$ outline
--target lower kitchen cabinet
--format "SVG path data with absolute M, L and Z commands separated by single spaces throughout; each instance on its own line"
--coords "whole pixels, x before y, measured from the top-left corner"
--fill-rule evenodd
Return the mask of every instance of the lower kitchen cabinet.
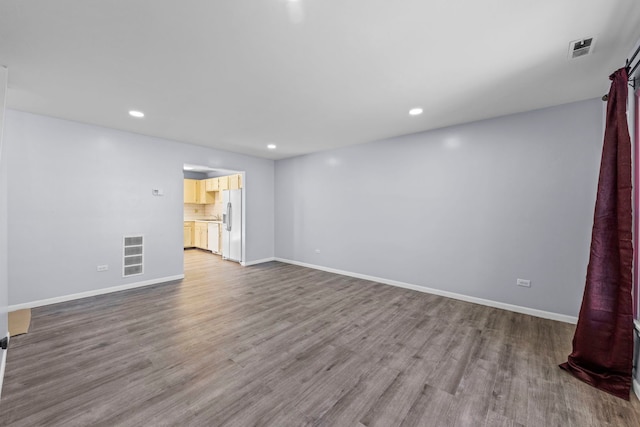
M 190 221 L 185 221 L 184 224 L 184 248 L 190 248 L 194 246 L 194 222 Z
M 208 249 L 208 224 L 205 222 L 195 222 L 195 233 L 194 246 L 198 248 L 204 249 Z

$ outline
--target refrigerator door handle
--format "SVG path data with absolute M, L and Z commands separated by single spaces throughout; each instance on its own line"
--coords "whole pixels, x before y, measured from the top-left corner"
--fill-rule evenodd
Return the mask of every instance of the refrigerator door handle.
M 232 221 L 231 216 L 232 210 L 232 206 L 230 202 L 228 202 L 227 205 L 227 220 L 226 229 L 227 231 L 231 231 L 232 227 Z

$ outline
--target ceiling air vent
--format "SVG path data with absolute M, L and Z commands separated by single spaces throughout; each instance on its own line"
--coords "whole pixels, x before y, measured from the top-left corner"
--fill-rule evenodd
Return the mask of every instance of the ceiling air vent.
M 143 274 L 143 238 L 142 234 L 137 236 L 124 236 L 123 265 L 123 277 L 125 277 Z
M 593 50 L 595 43 L 594 37 L 584 38 L 585 39 L 576 40 L 571 42 L 569 48 L 569 59 L 573 59 L 591 54 Z

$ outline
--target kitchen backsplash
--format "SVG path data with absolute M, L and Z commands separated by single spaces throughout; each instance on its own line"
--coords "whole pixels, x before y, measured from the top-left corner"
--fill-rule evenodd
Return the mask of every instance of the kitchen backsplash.
M 222 218 L 222 213 L 223 211 L 222 206 L 223 206 L 221 198 L 219 202 L 217 198 L 215 204 L 213 204 L 205 205 L 205 213 L 207 217 L 217 217 Z
M 218 202 L 217 199 L 215 204 L 209 204 L 205 205 L 197 204 L 184 204 L 184 220 L 194 220 L 204 218 L 222 217 L 222 201 Z
M 184 203 L 184 220 L 192 220 L 204 217 L 206 216 L 205 209 L 205 205 L 193 204 L 188 204 Z

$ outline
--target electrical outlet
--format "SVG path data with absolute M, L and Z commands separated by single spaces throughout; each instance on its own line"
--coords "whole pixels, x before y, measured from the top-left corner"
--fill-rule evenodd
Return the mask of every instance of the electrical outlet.
M 531 281 L 527 279 L 519 279 L 518 277 L 517 281 L 517 285 L 519 286 L 526 287 L 531 287 Z
M 99 272 L 103 272 L 108 270 L 108 265 L 98 265 L 97 267 L 97 271 Z

